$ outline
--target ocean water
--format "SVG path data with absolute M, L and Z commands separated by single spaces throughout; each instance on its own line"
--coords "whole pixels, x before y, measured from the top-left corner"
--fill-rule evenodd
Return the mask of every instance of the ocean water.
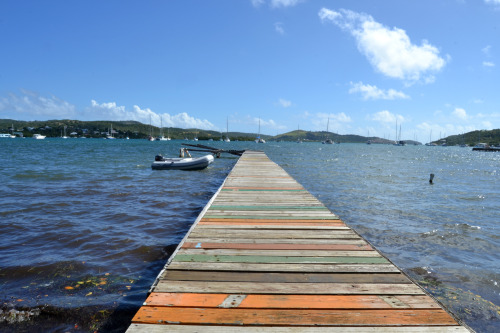
M 208 201 L 217 190 L 238 159 L 230 156 L 218 159 L 207 169 L 200 171 L 154 171 L 149 167 L 156 154 L 176 156 L 183 141 L 110 140 L 90 139 L 34 139 L 0 139 L 0 332 L 123 332 L 135 312 L 145 299 L 149 288 L 173 251 Z M 261 149 L 328 207 L 441 302 L 457 317 L 478 332 L 500 332 L 500 153 L 473 152 L 470 148 L 349 144 L 325 145 L 318 143 L 276 143 L 258 144 L 246 142 L 202 142 L 209 145 L 231 149 Z M 429 184 L 429 173 L 435 173 L 434 184 Z

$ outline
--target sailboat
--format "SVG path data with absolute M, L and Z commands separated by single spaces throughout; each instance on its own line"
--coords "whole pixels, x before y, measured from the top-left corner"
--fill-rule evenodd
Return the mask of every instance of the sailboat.
M 394 145 L 397 146 L 404 146 L 407 144 L 404 141 L 400 140 L 401 134 L 401 126 L 400 124 L 399 131 L 399 136 L 398 133 L 397 118 L 396 120 L 396 139 Z
M 325 144 L 332 144 L 334 143 L 331 139 L 327 137 L 322 143 Z M 329 132 L 328 128 L 329 126 L 329 119 L 328 117 L 327 126 L 327 136 Z
M 64 136 L 62 136 L 63 139 L 67 139 L 68 138 L 66 134 L 66 130 L 67 126 L 64 126 Z
M 230 142 L 231 140 L 229 139 L 228 132 L 228 119 L 227 117 L 226 132 L 226 138 L 223 140 L 226 142 Z
M 432 143 L 432 131 L 431 129 L 430 134 L 429 143 L 424 144 L 427 146 L 436 146 L 436 144 L 434 143 Z
M 298 137 L 297 142 L 298 143 L 302 143 L 303 142 L 301 138 L 299 137 Z M 298 128 L 297 132 L 298 130 L 298 135 L 300 134 L 300 129 L 298 124 Z
M 258 136 L 255 141 L 257 143 L 266 143 L 266 141 L 260 137 L 260 117 L 259 120 L 259 127 Z
M 149 141 L 155 141 L 154 136 L 153 138 L 152 128 L 151 119 L 151 115 L 150 117 L 150 134 L 148 138 Z
M 113 133 L 112 124 L 110 125 L 110 129 L 106 137 L 106 139 L 115 139 L 115 137 L 113 137 Z
M 163 133 L 162 119 L 162 115 L 161 117 L 161 122 L 160 133 L 160 137 L 159 137 L 155 140 L 162 141 L 166 141 L 171 140 L 169 136 L 165 137 Z

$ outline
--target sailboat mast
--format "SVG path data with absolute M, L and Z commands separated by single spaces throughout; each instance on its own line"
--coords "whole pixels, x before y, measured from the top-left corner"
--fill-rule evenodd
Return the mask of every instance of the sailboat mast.
M 397 117 L 396 120 L 396 135 L 395 140 L 397 144 L 398 138 L 398 130 L 397 121 Z

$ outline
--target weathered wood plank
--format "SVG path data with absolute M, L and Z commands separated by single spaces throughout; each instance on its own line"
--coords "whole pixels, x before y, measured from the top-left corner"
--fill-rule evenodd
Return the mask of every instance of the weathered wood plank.
M 287 210 L 295 211 L 293 210 L 315 211 L 323 211 L 330 212 L 326 207 L 322 207 L 316 206 L 318 207 L 304 206 L 285 206 L 281 205 L 277 206 L 268 206 L 260 205 L 254 206 L 232 205 L 212 205 L 208 211 L 216 211 L 221 210 L 219 211 L 231 210 L 244 211 L 249 210 L 247 211 L 262 210 L 282 210 L 289 211 Z
M 276 216 L 288 217 L 286 216 L 303 217 L 307 218 L 309 217 L 314 218 L 323 216 L 326 217 L 333 217 L 335 216 L 327 211 L 317 211 L 283 210 L 255 210 L 251 211 L 241 210 L 220 210 L 212 209 L 207 211 L 207 215 L 221 215 L 226 216 L 230 215 L 253 216 Z
M 309 263 L 314 264 L 318 263 L 339 264 L 389 264 L 388 260 L 382 257 L 334 257 L 336 256 L 328 257 L 306 257 L 268 256 L 246 255 L 224 255 L 180 254 L 178 253 L 175 257 L 172 262 L 198 262 L 243 263 Z
M 149 295 L 145 303 L 148 306 L 167 306 L 172 307 L 179 306 L 183 307 L 228 308 L 243 308 L 282 309 L 394 309 L 393 304 L 376 295 L 269 295 L 219 294 L 179 293 L 155 293 Z M 404 303 L 402 299 L 414 298 L 419 309 L 439 309 L 439 306 L 428 296 L 410 296 L 399 295 L 395 296 L 391 296 L 399 301 L 393 303 L 402 303 L 405 309 L 414 308 L 411 304 Z M 233 298 L 235 302 L 230 302 Z
M 226 222 L 231 223 L 229 222 L 248 223 L 339 223 L 343 222 L 339 219 L 320 220 L 316 219 L 278 219 L 274 218 L 266 219 L 264 218 L 256 220 L 257 219 L 241 218 L 211 218 L 204 216 L 201 221 L 204 222 Z
M 244 272 L 248 271 L 267 272 L 302 272 L 306 273 L 311 272 L 320 272 L 327 273 L 331 272 L 344 273 L 396 273 L 400 272 L 393 264 L 371 264 L 367 265 L 361 264 L 282 264 L 239 263 L 229 263 L 195 262 L 180 262 L 172 261 L 167 268 L 171 269 L 184 270 L 200 270 L 223 271 L 235 271 Z
M 366 241 L 361 238 L 342 239 L 340 238 L 318 239 L 298 239 L 288 238 L 260 239 L 238 238 L 231 238 L 209 237 L 193 237 L 191 236 L 187 238 L 187 242 L 198 243 L 219 243 L 262 244 L 295 244 L 299 245 L 303 244 L 314 245 L 335 245 L 344 244 L 363 245 L 367 245 Z
M 382 255 L 376 251 L 358 251 L 354 250 L 350 251 L 341 251 L 309 250 L 285 249 L 287 250 L 269 250 L 247 249 L 212 249 L 190 248 L 181 248 L 176 254 L 189 255 L 212 255 L 251 256 L 269 256 L 304 257 L 375 257 L 382 258 Z
M 233 238 L 246 238 L 267 239 L 271 238 L 276 239 L 284 238 L 301 239 L 331 239 L 335 238 L 346 239 L 360 239 L 360 237 L 351 230 L 270 230 L 263 232 L 252 230 L 228 230 L 198 229 L 193 229 L 190 235 L 192 237 L 208 238 L 212 237 Z
M 253 325 L 281 325 L 292 326 L 299 325 L 332 326 L 353 325 L 357 326 L 370 325 L 398 326 L 403 325 L 456 325 L 455 321 L 444 311 L 440 309 L 429 310 L 425 309 L 419 310 L 414 309 L 404 310 L 338 310 L 270 309 L 242 309 L 194 308 L 146 307 L 141 308 L 133 319 L 135 323 L 196 324 Z
M 223 188 L 222 191 L 253 191 L 251 192 L 258 191 L 269 191 L 276 192 L 295 191 L 304 191 L 306 190 L 302 187 L 292 187 L 288 188 L 280 187 L 232 187 L 228 186 Z
M 309 223 L 281 222 L 207 222 L 203 221 L 198 223 L 198 228 L 240 228 L 263 229 L 268 229 L 277 228 L 281 229 L 285 228 L 294 229 L 342 229 L 348 230 L 351 229 L 342 223 L 330 222 Z
M 163 333 L 167 332 L 174 333 L 234 333 L 236 329 L 238 333 L 325 333 L 325 327 L 308 327 L 302 326 L 298 327 L 282 326 L 239 326 L 236 328 L 232 326 L 200 325 L 160 325 L 138 324 L 132 324 L 127 331 L 127 333 Z M 351 327 L 343 326 L 341 327 L 329 326 L 326 332 L 337 333 L 429 333 L 465 333 L 469 332 L 466 328 L 458 326 L 401 326 L 393 327 L 383 326 L 373 327 L 361 326 Z
M 360 273 L 356 274 L 350 273 L 299 273 L 289 272 L 285 273 L 263 272 L 245 272 L 243 275 L 241 272 L 219 271 L 189 271 L 169 269 L 164 272 L 162 279 L 167 280 L 190 281 L 248 282 L 305 283 L 353 283 L 357 284 L 370 283 L 382 283 L 386 284 L 393 283 L 412 283 L 405 275 L 399 273 L 376 273 L 366 274 Z
M 226 293 L 259 294 L 317 294 L 321 295 L 326 294 L 347 294 L 354 295 L 358 294 L 389 295 L 425 295 L 421 288 L 413 284 L 377 284 L 367 283 L 363 284 L 345 283 L 268 283 L 240 282 L 234 283 L 211 281 L 192 281 L 185 283 L 184 281 L 160 280 L 154 291 L 157 292 Z
M 312 219 L 319 220 L 338 220 L 338 217 L 332 215 L 332 216 L 327 215 L 323 216 L 297 215 L 292 214 L 282 215 L 274 215 L 268 214 L 258 215 L 226 214 L 228 215 L 220 214 L 215 215 L 211 214 L 206 214 L 205 217 L 208 218 L 214 218 L 221 219 L 225 218 L 234 219 L 266 219 L 289 220 L 302 220 L 307 219 L 314 220 Z
M 335 251 L 346 251 L 355 250 L 371 251 L 374 249 L 367 244 L 361 242 L 353 244 L 349 243 L 343 244 L 310 244 L 280 243 L 246 243 L 240 242 L 236 243 L 224 242 L 202 242 L 199 238 L 200 242 L 185 242 L 182 246 L 182 248 L 209 249 L 241 249 L 264 250 L 322 250 L 326 251 L 330 250 Z

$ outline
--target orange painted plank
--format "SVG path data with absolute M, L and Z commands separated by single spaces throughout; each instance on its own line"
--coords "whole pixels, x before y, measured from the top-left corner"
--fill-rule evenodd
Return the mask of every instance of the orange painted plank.
M 201 221 L 204 222 L 222 222 L 220 221 L 229 222 L 238 222 L 242 223 L 253 222 L 257 222 L 255 221 L 262 222 L 285 223 L 295 223 L 299 222 L 304 223 L 332 223 L 332 221 L 336 221 L 343 222 L 339 219 L 326 219 L 322 220 L 314 219 L 271 219 L 268 218 L 256 219 L 234 218 L 202 218 Z
M 262 243 L 201 243 L 185 242 L 182 246 L 182 248 L 218 249 L 249 249 L 272 250 L 326 250 L 373 250 L 373 248 L 367 244 L 363 245 L 349 244 L 284 244 Z
M 350 325 L 362 326 L 371 325 L 388 326 L 411 325 L 430 325 L 434 326 L 445 325 L 457 325 L 456 321 L 447 313 L 440 309 L 429 310 L 425 309 L 421 310 L 412 309 L 408 310 L 326 310 L 276 309 L 202 308 L 150 307 L 146 306 L 141 308 L 133 318 L 133 323 L 166 324 L 201 324 L 244 325 L 269 325 L 292 326 L 337 326 Z
M 240 295 L 218 294 L 178 293 L 151 293 L 146 301 L 147 306 L 195 307 L 210 307 L 255 308 L 274 309 L 278 308 L 285 309 L 391 309 L 395 307 L 379 296 L 371 295 Z M 439 306 L 428 296 L 391 296 L 400 307 L 411 308 L 418 308 L 439 309 Z M 235 296 L 241 297 L 237 304 L 228 302 L 224 302 L 226 299 L 231 300 Z M 412 299 L 411 305 L 402 301 Z
M 224 302 L 228 295 L 226 294 L 208 294 L 186 293 L 160 293 L 152 292 L 148 297 L 145 302 L 147 306 L 166 306 L 189 307 L 217 307 Z

